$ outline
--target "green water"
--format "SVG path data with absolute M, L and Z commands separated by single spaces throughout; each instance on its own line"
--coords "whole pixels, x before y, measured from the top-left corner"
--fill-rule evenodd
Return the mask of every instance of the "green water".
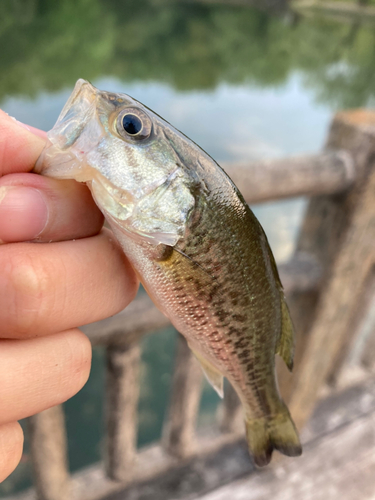
M 302 19 L 287 13 L 278 18 L 250 8 L 179 1 L 62 0 L 55 2 L 44 0 L 3 0 L 0 4 L 0 107 L 18 119 L 46 130 L 50 129 L 77 79 L 85 77 L 101 88 L 129 93 L 159 113 L 198 143 L 217 160 L 248 160 L 317 151 L 323 146 L 332 115 L 336 109 L 375 105 L 375 28 L 348 22 L 343 24 L 323 19 Z M 99 460 L 103 445 L 104 350 L 96 347 L 90 380 L 81 392 L 65 404 L 69 444 L 70 468 L 75 470 Z M 160 437 L 170 386 L 176 335 L 171 328 L 145 338 L 142 345 L 141 394 L 139 408 L 139 447 Z M 305 200 L 297 199 L 255 207 L 256 214 L 264 226 L 279 262 L 290 256 L 305 204 Z M 0 498 L 25 487 L 30 483 L 30 467 L 27 440 L 24 457 L 16 472 L 0 486 Z M 212 420 L 218 402 L 217 395 L 205 386 L 201 405 L 200 422 L 207 424 Z

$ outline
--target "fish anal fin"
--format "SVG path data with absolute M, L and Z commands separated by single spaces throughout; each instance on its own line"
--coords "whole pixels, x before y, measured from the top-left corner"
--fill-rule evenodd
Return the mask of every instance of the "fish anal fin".
M 211 385 L 221 398 L 225 397 L 224 396 L 224 378 L 220 371 L 209 361 L 201 354 L 193 349 L 191 349 L 200 364 L 204 374 L 206 378 Z
M 295 338 L 294 329 L 287 304 L 286 304 L 284 296 L 281 290 L 280 292 L 281 298 L 281 331 L 280 336 L 278 342 L 276 346 L 276 353 L 280 355 L 284 361 L 289 370 L 292 371 L 293 367 L 293 362 L 295 347 Z

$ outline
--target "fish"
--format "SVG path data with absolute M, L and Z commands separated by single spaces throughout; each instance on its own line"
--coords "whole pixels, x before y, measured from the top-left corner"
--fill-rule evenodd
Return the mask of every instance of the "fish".
M 275 354 L 280 355 L 291 371 L 295 346 L 294 330 L 275 261 L 264 231 L 238 189 L 220 166 L 196 144 L 147 107 L 128 95 L 99 90 L 87 81 L 80 79 L 48 135 L 48 142 L 36 164 L 34 172 L 60 179 L 73 179 L 87 184 L 97 205 L 102 212 L 144 287 L 156 305 L 186 339 L 208 380 L 222 398 L 223 394 L 223 377 L 227 378 L 237 392 L 243 408 L 248 449 L 257 467 L 268 465 L 275 449 L 287 456 L 299 456 L 302 452 L 299 436 L 286 405 L 279 394 L 275 371 Z

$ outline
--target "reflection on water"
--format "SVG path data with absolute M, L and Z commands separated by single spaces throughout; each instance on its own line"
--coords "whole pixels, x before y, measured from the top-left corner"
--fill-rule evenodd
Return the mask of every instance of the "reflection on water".
M 61 0 L 55 3 L 44 0 L 2 0 L 0 8 L 0 43 L 2 48 L 0 94 L 0 100 L 8 95 L 21 95 L 34 96 L 41 90 L 55 91 L 64 87 L 72 87 L 78 76 L 94 81 L 104 75 L 116 77 L 123 81 L 152 81 L 165 82 L 180 90 L 212 89 L 223 82 L 265 87 L 285 84 L 294 70 L 304 74 L 306 84 L 320 101 L 343 107 L 363 105 L 374 95 L 375 31 L 372 26 L 362 28 L 359 24 L 342 24 L 322 19 L 316 20 L 286 17 L 270 17 L 266 13 L 244 7 L 179 1 L 143 0 Z
M 2 0 L 0 7 L 0 42 L 2 48 L 0 62 L 0 106 L 19 120 L 44 129 L 51 128 L 78 77 L 84 77 L 103 89 L 129 93 L 167 119 L 199 144 L 218 161 L 254 159 L 316 151 L 322 147 L 334 109 L 375 104 L 375 30 L 355 24 L 341 24 L 329 21 L 274 17 L 246 7 L 156 0 L 61 0 L 55 3 L 44 0 Z M 75 470 L 99 459 L 102 446 L 104 375 L 103 349 L 95 349 L 92 374 L 86 387 L 66 405 L 71 469 Z M 160 437 L 172 372 L 175 331 L 170 330 L 145 337 L 143 345 L 139 446 Z M 305 205 L 304 200 L 292 200 L 258 206 L 254 210 L 264 227 L 279 261 L 289 258 Z M 30 479 L 27 443 L 24 458 L 17 471 L 0 486 L 0 497 L 26 485 Z M 200 421 L 206 423 L 211 419 L 218 401 L 215 392 L 205 386 Z

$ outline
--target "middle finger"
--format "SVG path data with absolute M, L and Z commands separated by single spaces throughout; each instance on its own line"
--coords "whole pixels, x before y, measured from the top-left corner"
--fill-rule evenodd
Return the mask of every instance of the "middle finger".
M 0 338 L 24 338 L 57 332 L 99 320 L 119 312 L 134 298 L 138 285 L 138 281 L 130 265 L 110 231 L 104 229 L 99 235 L 74 241 L 69 241 L 47 244 L 19 243 L 0 246 Z

